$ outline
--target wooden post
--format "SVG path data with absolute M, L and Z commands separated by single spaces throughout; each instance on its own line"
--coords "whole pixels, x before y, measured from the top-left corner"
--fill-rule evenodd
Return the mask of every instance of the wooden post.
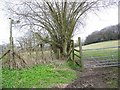
M 35 54 L 36 58 L 36 62 L 38 65 L 38 53 L 39 51 L 37 46 L 36 45 L 34 52 L 35 51 L 36 56 Z
M 31 48 L 32 48 L 31 44 L 31 40 L 32 39 L 28 40 L 28 45 L 29 43 L 28 47 L 29 59 L 30 60 L 32 61 L 32 52 Z
M 58 55 L 58 59 L 60 59 L 60 49 L 57 49 Z
M 13 64 L 12 63 L 14 60 L 14 53 L 13 55 L 14 51 L 13 39 L 12 34 L 12 23 L 13 21 L 10 17 L 10 67 L 12 70 L 13 66 L 12 68 Z
M 82 49 L 81 38 L 79 36 L 78 39 L 79 48 L 80 58 L 80 63 L 83 71 L 84 65 L 82 59 Z
M 2 83 L 3 85 L 2 79 L 3 81 L 2 74 L 2 60 L 0 60 L 0 89 L 2 90 Z
M 43 59 L 44 56 L 42 55 L 44 55 L 43 50 L 43 44 L 40 44 L 41 48 L 41 49 L 42 61 Z
M 74 40 L 72 40 L 72 59 L 75 65 L 74 56 Z
M 52 47 L 52 43 L 50 46 L 51 50 L 50 48 L 51 56 L 52 61 L 53 61 L 53 57 L 52 53 L 53 55 L 52 50 L 53 50 Z
M 3 55 L 4 52 L 3 45 L 1 47 L 2 51 L 1 54 Z

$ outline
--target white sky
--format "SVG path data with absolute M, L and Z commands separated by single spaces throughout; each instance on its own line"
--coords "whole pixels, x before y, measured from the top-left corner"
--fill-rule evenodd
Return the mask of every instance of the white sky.
M 84 38 L 93 32 L 97 30 L 100 30 L 106 27 L 111 25 L 115 25 L 118 24 L 118 7 L 113 7 L 105 10 L 103 10 L 96 15 L 91 13 L 86 21 L 86 25 L 84 29 L 82 30 L 81 30 L 80 34 L 76 35 L 74 38 L 74 40 L 77 40 L 77 36 L 78 38 L 79 36 L 83 39 L 86 39 Z
M 86 25 L 84 29 L 82 30 L 81 30 L 80 34 L 78 34 L 74 37 L 72 38 L 75 40 L 77 40 L 77 37 L 81 36 L 82 39 L 85 39 L 86 36 L 90 34 L 94 31 L 99 30 L 106 27 L 107 26 L 114 25 L 118 24 L 118 7 L 112 7 L 114 8 L 109 8 L 111 9 L 104 10 L 97 14 L 100 16 L 96 16 L 95 14 L 89 14 L 89 17 L 86 21 Z M 8 18 L 4 15 L 4 10 L 3 12 L 2 7 L 0 3 L 0 44 L 7 43 L 9 42 L 9 22 Z M 22 33 L 18 33 L 18 30 L 13 29 L 13 35 L 14 39 L 17 37 L 22 35 Z

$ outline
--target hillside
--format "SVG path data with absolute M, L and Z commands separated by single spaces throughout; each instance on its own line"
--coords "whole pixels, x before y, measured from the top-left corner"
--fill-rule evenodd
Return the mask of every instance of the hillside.
M 119 37 L 119 31 L 118 27 L 120 24 L 116 24 L 118 25 L 114 25 L 106 27 L 98 31 L 95 31 L 91 34 L 87 36 L 85 41 L 84 44 L 86 45 L 99 42 L 107 41 L 114 40 L 118 40 L 119 39 L 118 35 Z
M 119 40 L 114 40 L 110 41 L 107 41 L 96 43 L 83 46 L 81 47 L 84 49 L 91 49 L 100 48 L 113 47 L 117 47 L 118 45 Z M 77 48 L 78 48 L 78 47 L 77 46 Z

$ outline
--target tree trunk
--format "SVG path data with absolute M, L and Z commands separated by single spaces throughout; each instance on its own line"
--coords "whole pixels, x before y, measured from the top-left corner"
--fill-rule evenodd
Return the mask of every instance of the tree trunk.
M 56 45 L 52 44 L 52 48 L 55 55 L 55 58 L 58 59 L 59 59 L 58 50 L 59 49 Z
M 63 45 L 63 49 L 62 47 L 63 51 L 62 53 L 61 53 L 63 58 L 66 59 L 68 54 L 67 51 L 67 42 L 64 42 Z
M 56 59 L 61 59 L 66 60 L 68 57 L 69 53 L 71 49 L 71 43 L 66 41 L 61 45 L 63 46 L 59 47 L 56 45 L 52 45 L 53 51 L 56 57 Z

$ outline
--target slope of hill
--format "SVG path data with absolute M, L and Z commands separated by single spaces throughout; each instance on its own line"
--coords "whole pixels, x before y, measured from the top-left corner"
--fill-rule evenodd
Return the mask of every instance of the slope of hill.
M 110 40 L 112 41 L 107 41 L 96 43 L 83 46 L 82 45 L 83 50 L 86 49 L 92 49 L 101 48 L 114 47 L 118 47 L 118 44 L 119 40 Z M 78 47 L 77 46 L 77 48 L 78 48 Z
M 116 24 L 118 25 L 114 25 L 106 27 L 98 31 L 96 31 L 86 37 L 86 39 L 84 43 L 86 45 L 99 42 L 107 41 L 114 40 L 118 40 L 119 39 L 118 35 L 119 37 L 119 31 L 118 26 L 120 26 L 120 24 Z

